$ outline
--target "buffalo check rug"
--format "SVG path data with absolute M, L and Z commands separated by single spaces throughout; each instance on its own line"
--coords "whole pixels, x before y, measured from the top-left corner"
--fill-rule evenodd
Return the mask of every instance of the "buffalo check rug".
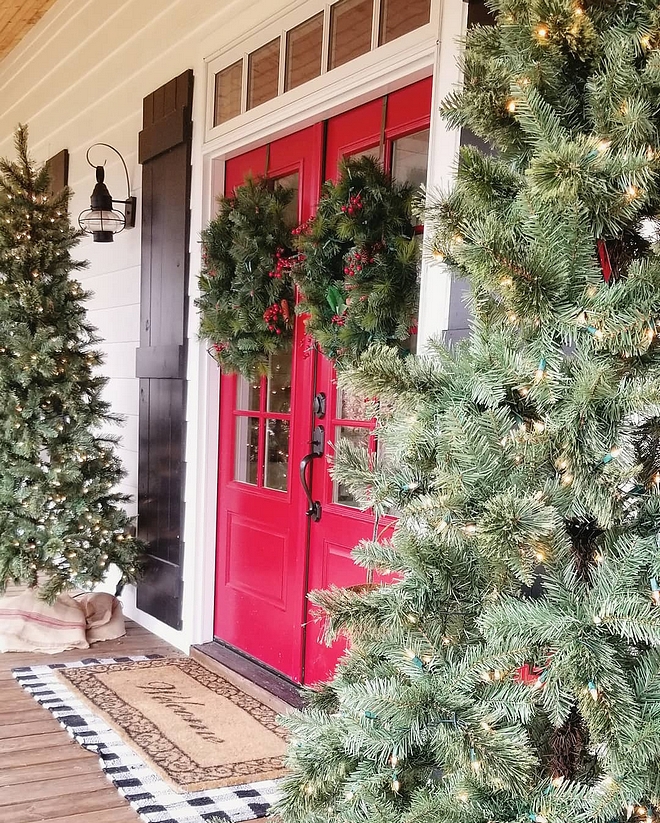
M 41 705 L 50 711 L 58 722 L 78 744 L 98 755 L 101 767 L 108 778 L 145 823 L 200 823 L 204 821 L 242 821 L 266 816 L 270 806 L 279 796 L 277 781 L 272 779 L 197 791 L 176 791 L 168 782 L 113 730 L 105 719 L 99 716 L 76 693 L 58 673 L 65 669 L 67 674 L 74 674 L 70 670 L 118 664 L 119 669 L 127 664 L 164 660 L 160 655 L 109 658 L 86 658 L 78 662 L 22 667 L 13 670 L 14 679 Z

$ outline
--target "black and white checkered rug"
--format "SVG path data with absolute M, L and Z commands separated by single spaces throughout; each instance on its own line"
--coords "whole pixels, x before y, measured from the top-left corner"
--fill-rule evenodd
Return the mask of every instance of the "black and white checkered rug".
M 114 658 L 87 658 L 75 663 L 62 663 L 12 669 L 14 678 L 39 704 L 48 709 L 73 739 L 86 749 L 98 754 L 101 767 L 111 781 L 145 823 L 200 823 L 211 820 L 242 821 L 266 816 L 270 805 L 278 798 L 277 781 L 268 781 L 190 793 L 177 793 L 144 762 L 108 725 L 72 694 L 56 676 L 56 670 L 64 668 L 158 659 L 161 655 L 148 655 Z

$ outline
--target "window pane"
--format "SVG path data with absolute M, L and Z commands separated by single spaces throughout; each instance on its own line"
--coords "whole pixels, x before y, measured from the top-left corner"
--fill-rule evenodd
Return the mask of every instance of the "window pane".
M 394 141 L 392 163 L 392 175 L 397 181 L 415 186 L 420 186 L 426 183 L 429 145 L 429 130 L 425 129 Z
M 381 0 L 381 14 L 379 44 L 382 45 L 430 22 L 430 0 L 407 0 L 403 2 L 399 0 Z
M 242 69 L 243 61 L 240 60 L 215 75 L 215 91 L 214 126 L 221 124 L 241 113 Z
M 264 485 L 269 488 L 286 492 L 287 487 L 289 446 L 289 434 L 290 422 L 285 420 L 268 420 L 266 432 L 267 437 L 266 448 L 267 457 L 265 471 Z
M 257 486 L 258 468 L 258 453 L 259 419 L 250 417 L 236 417 L 236 423 L 235 480 Z
M 292 197 L 284 212 L 284 218 L 287 226 L 292 228 L 297 226 L 299 222 L 299 175 L 297 172 L 277 179 L 277 184 L 292 191 Z
M 251 109 L 277 96 L 278 89 L 280 39 L 279 37 L 249 55 L 248 60 L 248 95 L 247 108 Z
M 337 427 L 335 433 L 337 443 L 342 439 L 351 441 L 354 446 L 368 449 L 371 431 L 367 428 Z M 335 481 L 333 485 L 333 502 L 352 507 L 358 507 L 359 503 L 347 488 L 342 484 Z
M 236 401 L 236 408 L 240 410 L 254 410 L 258 411 L 260 408 L 261 382 L 259 378 L 248 381 L 245 377 L 237 376 Z
M 289 31 L 287 35 L 285 74 L 285 90 L 292 89 L 320 75 L 323 33 L 323 13 L 319 13 L 302 24 Z
M 359 159 L 365 157 L 370 157 L 376 161 L 380 161 L 380 150 L 379 146 L 373 147 L 357 151 L 352 153 L 349 153 L 345 156 L 349 156 L 354 159 Z
M 292 355 L 290 350 L 271 355 L 268 381 L 267 410 L 271 412 L 284 413 L 289 413 L 291 408 L 291 375 Z
M 373 10 L 373 0 L 341 0 L 331 7 L 329 69 L 335 68 L 369 51 L 371 47 L 371 41 Z
M 368 421 L 372 419 L 373 415 L 370 409 L 371 401 L 365 398 L 361 395 L 344 390 L 339 390 L 337 398 L 337 418 L 351 420 L 363 420 Z

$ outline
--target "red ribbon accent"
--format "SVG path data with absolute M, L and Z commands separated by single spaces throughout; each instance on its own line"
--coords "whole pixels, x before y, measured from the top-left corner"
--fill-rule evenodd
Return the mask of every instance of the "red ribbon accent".
M 612 275 L 612 267 L 606 243 L 603 239 L 598 239 L 597 245 L 601 268 L 603 272 L 603 276 L 606 283 L 610 282 Z

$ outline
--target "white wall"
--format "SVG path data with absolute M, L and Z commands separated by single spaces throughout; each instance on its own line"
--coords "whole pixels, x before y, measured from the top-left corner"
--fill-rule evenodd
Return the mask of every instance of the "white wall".
M 325 80 L 312 81 L 314 96 L 306 99 L 304 89 L 297 91 L 289 104 L 272 101 L 252 115 L 240 115 L 234 128 L 207 131 L 206 58 L 234 54 L 243 41 L 251 48 L 278 34 L 281 22 L 322 6 L 322 0 L 121 0 L 109 5 L 96 0 L 58 0 L 22 42 L 0 63 L 0 157 L 13 155 L 12 134 L 17 123 L 29 123 L 32 155 L 40 162 L 66 147 L 70 155 L 69 182 L 74 191 L 70 212 L 74 218 L 88 205 L 95 174 L 84 158 L 89 145 L 101 141 L 115 146 L 124 157 L 138 205 L 138 226 L 117 236 L 113 244 L 94 244 L 87 238 L 78 248 L 78 255 L 91 263 L 80 279 L 95 294 L 88 305 L 89 317 L 103 335 L 106 359 L 103 371 L 110 379 L 106 393 L 115 411 L 126 415 L 120 450 L 128 474 L 121 490 L 136 497 L 138 382 L 135 377 L 135 351 L 139 337 L 140 207 L 141 168 L 137 162 L 137 136 L 142 124 L 142 98 L 188 68 L 194 68 L 195 82 L 191 249 L 191 291 L 194 298 L 199 256 L 197 237 L 213 206 L 213 186 L 218 187 L 218 159 L 265 134 L 272 126 L 293 128 L 307 116 L 345 104 L 356 76 L 369 85 L 366 94 L 377 91 L 380 69 L 366 56 L 357 73 L 346 66 L 346 79 L 336 80 L 332 94 L 325 95 Z M 217 447 L 217 372 L 201 345 L 195 342 L 197 318 L 191 307 L 188 376 L 189 380 L 183 631 L 177 632 L 136 610 L 132 590 L 125 595 L 126 612 L 181 648 L 211 638 L 214 548 L 215 455 Z M 461 31 L 465 18 L 463 0 L 433 0 L 432 18 L 438 30 L 441 18 L 448 34 L 442 49 L 433 29 L 425 55 L 410 46 L 411 58 L 406 57 L 405 44 L 382 47 L 393 83 L 405 75 L 408 60 L 414 72 L 426 64 L 441 69 L 446 82 L 436 81 L 435 99 L 455 78 L 453 37 Z M 432 166 L 433 180 L 445 179 L 456 140 L 433 117 L 432 128 L 444 159 Z M 116 156 L 107 154 L 106 181 L 115 198 L 124 197 L 124 173 Z M 420 331 L 439 320 L 436 310 L 421 322 Z M 95 149 L 91 160 L 101 162 L 106 158 Z

